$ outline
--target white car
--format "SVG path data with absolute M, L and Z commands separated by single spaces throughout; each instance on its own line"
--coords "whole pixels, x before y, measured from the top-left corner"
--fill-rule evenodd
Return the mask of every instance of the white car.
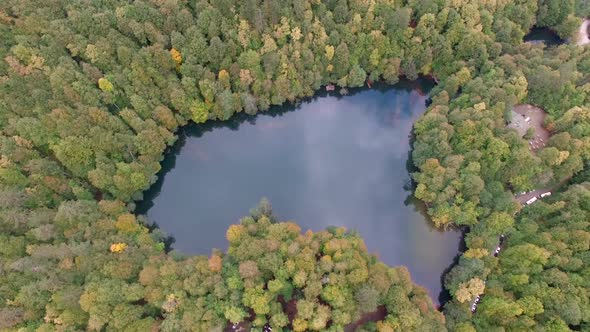
M 551 195 L 551 192 L 547 192 L 540 195 L 541 198 L 547 197 Z
M 537 201 L 539 199 L 536 197 L 534 197 L 532 198 L 527 201 L 526 200 L 526 205 L 529 205 Z
M 498 246 L 495 250 L 493 256 L 496 257 L 497 257 L 500 251 L 501 251 L 501 247 Z

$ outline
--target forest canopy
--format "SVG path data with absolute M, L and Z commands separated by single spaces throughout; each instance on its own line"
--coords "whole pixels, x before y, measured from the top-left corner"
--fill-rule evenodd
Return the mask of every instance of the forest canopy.
M 580 184 L 589 181 L 590 141 L 590 48 L 568 43 L 554 47 L 522 42 L 532 27 L 549 28 L 567 41 L 590 13 L 588 0 L 531 0 L 509 1 L 457 0 L 244 0 L 31 1 L 3 0 L 0 7 L 0 329 L 52 331 L 59 330 L 219 330 L 243 320 L 260 328 L 266 323 L 275 330 L 340 330 L 368 310 L 385 310 L 385 319 L 359 328 L 371 331 L 423 331 L 496 329 L 557 331 L 590 328 L 588 296 L 587 184 L 575 185 L 553 201 L 523 209 L 512 194 L 567 183 L 574 176 Z M 309 96 L 326 84 L 348 87 L 363 86 L 367 79 L 393 84 L 402 76 L 412 80 L 420 76 L 435 77 L 440 83 L 432 92 L 428 112 L 415 124 L 412 160 L 417 167 L 415 196 L 426 203 L 434 225 L 443 228 L 455 225 L 469 228 L 466 251 L 444 281 L 452 297 L 439 314 L 421 288 L 412 284 L 406 269 L 387 267 L 368 254 L 358 235 L 338 229 L 302 234 L 296 224 L 275 222 L 265 207 L 228 229 L 229 252 L 214 251 L 210 256 L 186 257 L 166 250 L 165 235 L 158 229 L 149 229 L 144 216 L 133 214 L 134 204 L 155 181 L 166 149 L 176 141 L 176 131 L 187 123 L 229 119 L 238 112 L 252 114 Z M 552 135 L 542 150 L 530 151 L 527 141 L 506 127 L 513 105 L 531 103 L 548 112 L 544 125 Z M 498 257 L 491 255 L 501 233 L 507 236 L 506 250 Z M 470 312 L 470 303 L 482 292 L 486 292 L 477 312 Z

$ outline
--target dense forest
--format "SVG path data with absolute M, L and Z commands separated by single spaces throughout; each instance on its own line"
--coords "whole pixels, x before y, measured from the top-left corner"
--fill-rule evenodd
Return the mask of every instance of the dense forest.
M 476 330 L 488 331 L 503 327 L 509 330 L 528 330 L 567 331 L 571 327 L 581 327 L 587 330 L 590 311 L 590 258 L 589 254 L 590 238 L 589 226 L 590 216 L 590 183 L 572 186 L 564 193 L 548 202 L 543 201 L 528 208 L 519 215 L 514 228 L 505 244 L 505 250 L 494 265 L 488 278 L 485 295 L 478 307 L 478 312 L 473 320 Z
M 522 42 L 532 26 L 549 28 L 567 41 L 590 13 L 588 0 L 326 0 L 208 0 L 64 1 L 3 0 L 0 5 L 0 330 L 209 331 L 240 323 L 261 330 L 266 323 L 275 330 L 341 330 L 370 311 L 386 311 L 385 319 L 358 327 L 367 331 L 426 331 L 527 330 L 560 331 L 590 329 L 590 214 L 590 172 L 590 49 L 570 42 L 554 47 Z M 440 83 L 433 91 L 428 112 L 416 123 L 412 159 L 416 167 L 416 197 L 425 202 L 436 227 L 467 226 L 466 251 L 444 279 L 452 298 L 439 313 L 422 288 L 413 284 L 406 269 L 386 267 L 368 254 L 359 236 L 338 228 L 303 235 L 295 224 L 276 222 L 266 202 L 226 233 L 230 246 L 227 253 L 213 251 L 210 256 L 186 257 L 166 250 L 165 235 L 132 210 L 144 191 L 155 182 L 165 150 L 175 141 L 177 129 L 191 121 L 226 120 L 239 111 L 252 114 L 309 96 L 328 83 L 350 88 L 364 85 L 367 78 L 395 84 L 401 75 L 413 80 L 420 76 L 435 76 Z M 505 127 L 513 106 L 524 102 L 539 106 L 549 114 L 544 125 L 553 134 L 545 147 L 533 153 L 524 139 Z M 523 209 L 512 193 L 566 183 L 573 175 L 576 183 L 551 199 Z M 504 251 L 496 258 L 492 255 L 500 234 L 507 235 Z M 476 313 L 469 309 L 474 297 L 484 294 Z

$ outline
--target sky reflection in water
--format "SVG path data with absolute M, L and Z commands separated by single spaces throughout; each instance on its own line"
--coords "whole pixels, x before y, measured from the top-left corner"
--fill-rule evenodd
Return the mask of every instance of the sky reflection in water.
M 417 90 L 390 88 L 383 91 L 365 90 L 344 98 L 321 97 L 303 104 L 296 110 L 274 117 L 263 114 L 240 124 L 238 130 L 220 126 L 199 136 L 182 138 L 176 155 L 168 156 L 163 169 L 170 168 L 138 209 L 147 211 L 147 216 L 175 238 L 174 249 L 187 254 L 209 254 L 212 248 L 226 249 L 225 231 L 230 224 L 235 223 L 264 196 L 269 198 L 276 215 L 282 220 L 294 220 L 304 229 L 320 230 L 332 225 L 358 230 L 366 242 L 369 251 L 375 253 L 388 265 L 407 265 L 414 281 L 426 287 L 435 299 L 441 291 L 440 276 L 458 253 L 460 233 L 435 231 L 419 210 L 420 205 L 414 205 L 407 187 L 409 176 L 406 163 L 409 151 L 409 135 L 414 121 L 424 112 L 426 96 Z

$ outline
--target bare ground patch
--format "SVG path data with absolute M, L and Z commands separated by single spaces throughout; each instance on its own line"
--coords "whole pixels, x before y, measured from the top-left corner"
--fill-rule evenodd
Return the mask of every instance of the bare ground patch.
M 513 111 L 525 119 L 529 119 L 526 122 L 530 128 L 534 128 L 535 134 L 529 141 L 529 150 L 534 151 L 544 147 L 552 134 L 544 127 L 544 122 L 547 115 L 545 111 L 538 107 L 528 104 L 521 104 L 523 105 L 518 105 L 513 108 Z

